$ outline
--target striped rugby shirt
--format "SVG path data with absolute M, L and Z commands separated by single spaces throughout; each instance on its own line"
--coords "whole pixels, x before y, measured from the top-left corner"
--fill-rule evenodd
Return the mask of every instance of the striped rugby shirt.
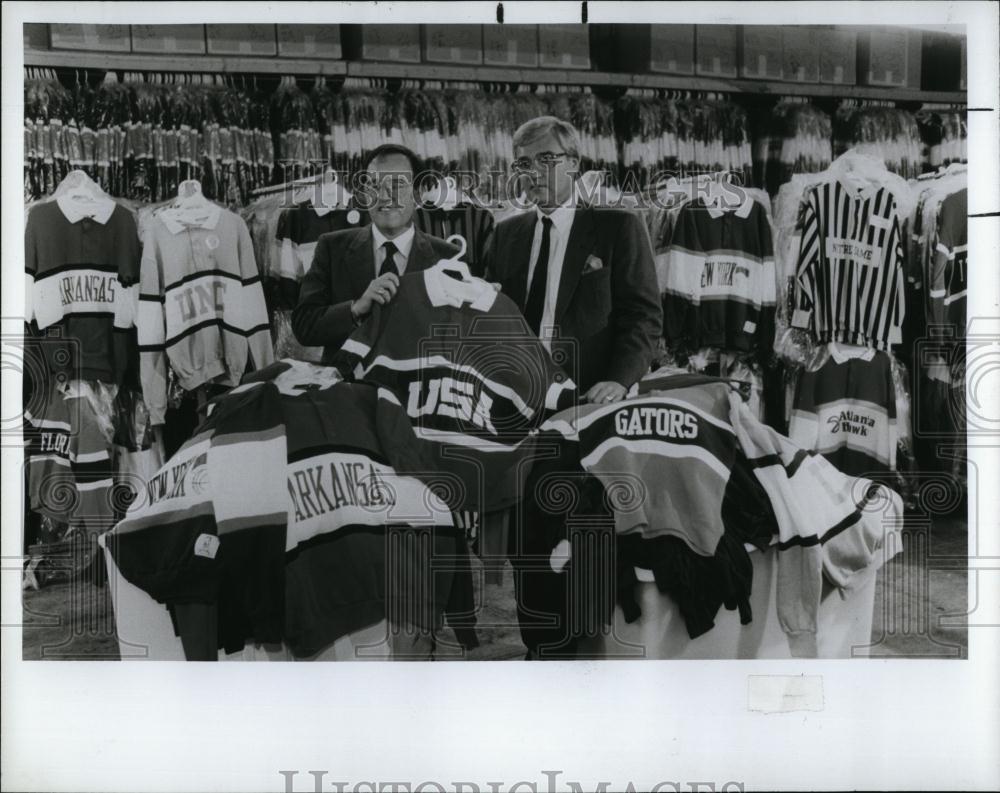
M 713 207 L 701 199 L 684 204 L 674 227 L 661 288 L 664 295 L 664 330 L 668 342 L 684 341 L 688 348 L 710 347 L 733 351 L 768 353 L 773 345 L 776 286 L 771 228 L 765 208 L 747 196 L 739 207 L 729 210 Z
M 897 424 L 895 391 L 889 355 L 870 348 L 845 348 L 831 342 L 829 359 L 816 371 L 803 371 L 797 385 L 789 427 L 789 437 L 804 449 L 818 451 L 842 472 L 854 476 L 871 476 L 896 469 Z
M 298 299 L 298 284 L 311 267 L 314 253 L 319 238 L 324 234 L 342 230 L 363 227 L 370 224 L 369 214 L 359 209 L 353 197 L 346 207 L 329 208 L 321 205 L 317 207 L 311 201 L 282 211 L 277 222 L 276 237 L 280 246 L 280 255 L 278 273 L 281 282 L 280 297 L 282 307 L 294 308 Z
M 85 215 L 71 202 L 57 200 L 39 203 L 29 212 L 25 234 L 26 320 L 49 336 L 37 347 L 48 371 L 65 374 L 70 379 L 82 378 L 122 384 L 137 355 L 134 328 L 135 296 L 140 257 L 139 241 L 135 220 L 129 211 L 117 204 L 103 205 L 94 218 Z
M 96 397 L 89 382 L 77 380 L 70 381 L 64 385 L 53 379 L 44 395 L 25 410 L 27 447 L 26 458 L 30 510 L 71 525 L 108 529 L 114 521 L 114 506 L 111 492 L 113 476 L 110 433 L 105 434 L 92 405 Z
M 896 212 L 896 200 L 888 188 L 869 186 L 860 190 L 851 188 L 839 180 L 831 180 L 809 190 L 803 207 L 802 234 L 797 267 L 796 309 L 793 316 L 793 327 L 811 328 L 821 342 L 835 341 L 885 350 L 902 339 L 900 329 L 905 312 L 905 302 L 902 239 Z
M 163 210 L 150 225 L 144 238 L 137 323 L 143 396 L 154 425 L 164 423 L 168 363 L 185 390 L 192 390 L 203 384 L 237 385 L 247 368 L 260 368 L 274 361 L 267 310 L 250 236 L 244 221 L 235 214 L 214 206 L 201 223 L 189 223 L 177 210 Z
M 546 412 L 571 404 L 577 388 L 529 328 L 513 301 L 482 280 L 458 281 L 434 267 L 401 277 L 397 296 L 386 306 L 375 305 L 371 315 L 344 344 L 334 363 L 342 372 L 383 386 L 379 398 L 398 401 L 410 418 L 419 439 L 433 446 L 438 469 L 454 477 L 456 490 L 448 502 L 453 509 L 488 510 L 508 506 L 519 499 L 533 445 L 532 433 Z
M 467 248 L 465 259 L 468 263 L 473 274 L 482 275 L 482 260 L 488 240 L 494 226 L 493 214 L 486 208 L 470 202 L 461 202 L 454 207 L 446 209 L 431 205 L 418 207 L 414 217 L 415 225 L 420 231 L 442 239 L 458 234 L 466 240 Z
M 967 292 L 967 189 L 962 189 L 945 198 L 940 205 L 938 217 L 937 239 L 929 273 L 928 296 L 928 324 L 955 326 L 959 339 L 965 336 Z

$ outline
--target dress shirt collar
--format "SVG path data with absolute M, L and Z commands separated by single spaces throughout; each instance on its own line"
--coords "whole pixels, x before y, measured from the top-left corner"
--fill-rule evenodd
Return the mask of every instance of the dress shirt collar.
M 408 260 L 410 252 L 415 236 L 415 227 L 412 223 L 402 234 L 391 240 L 384 236 L 380 230 L 372 223 L 372 230 L 374 245 L 376 253 L 376 263 L 380 264 L 382 259 L 380 254 L 386 242 L 392 242 L 404 260 Z
M 575 202 L 571 199 L 570 201 L 554 209 L 551 213 L 547 215 L 536 206 L 536 216 L 538 220 L 546 217 L 550 218 L 553 224 L 553 228 L 561 235 L 565 235 L 571 227 L 575 215 L 576 207 Z

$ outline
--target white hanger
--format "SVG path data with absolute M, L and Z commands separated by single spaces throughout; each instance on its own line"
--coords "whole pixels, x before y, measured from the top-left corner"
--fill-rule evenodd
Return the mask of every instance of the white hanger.
M 205 207 L 208 203 L 202 191 L 202 187 L 199 181 L 194 179 L 189 179 L 180 183 L 178 187 L 178 198 L 174 205 L 177 209 L 192 209 Z
M 462 280 L 468 282 L 473 279 L 466 263 L 460 260 L 465 254 L 467 250 L 467 244 L 465 239 L 461 235 L 455 234 L 447 238 L 446 242 L 459 244 L 460 248 L 459 252 L 451 259 L 442 259 L 438 261 L 434 267 L 440 271 L 456 272 L 462 276 Z

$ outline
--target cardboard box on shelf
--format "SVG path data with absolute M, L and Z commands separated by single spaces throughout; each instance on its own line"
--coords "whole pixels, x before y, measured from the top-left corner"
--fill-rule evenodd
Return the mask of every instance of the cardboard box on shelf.
M 131 25 L 132 52 L 143 53 L 188 54 L 202 54 L 206 52 L 205 25 Z
M 273 56 L 277 54 L 275 25 L 243 24 L 208 24 L 206 28 L 207 50 L 209 54 L 260 56 Z
M 487 24 L 483 26 L 483 47 L 484 63 L 488 65 L 513 66 L 528 68 L 538 67 L 539 62 L 538 25 Z
M 23 44 L 26 49 L 49 49 L 49 25 L 42 23 L 23 23 Z
M 278 24 L 277 29 L 277 41 L 278 55 L 285 57 L 311 57 L 337 59 L 342 58 L 342 50 L 340 26 L 335 24 L 324 25 L 304 24 Z
M 853 85 L 857 82 L 857 35 L 855 31 L 832 28 L 819 28 L 816 33 L 819 56 L 819 81 L 823 83 Z
M 736 77 L 738 72 L 739 27 L 734 25 L 696 25 L 696 74 L 724 77 Z
M 743 25 L 742 46 L 739 70 L 739 77 L 766 80 L 781 80 L 783 71 L 782 54 L 782 30 L 781 26 L 763 25 Z
M 366 24 L 360 26 L 360 57 L 364 60 L 409 63 L 419 63 L 421 58 L 420 33 L 420 25 L 386 24 Z
M 540 66 L 548 68 L 571 69 L 589 69 L 591 65 L 590 56 L 590 37 L 587 24 L 552 24 L 539 26 L 539 38 Z
M 651 25 L 649 51 L 649 70 L 656 73 L 694 74 L 695 42 L 695 25 L 657 25 Z
M 53 49 L 90 50 L 108 52 L 131 52 L 131 37 L 128 25 L 64 24 L 50 24 L 51 45 Z
M 431 62 L 477 65 L 483 63 L 483 38 L 481 25 L 472 25 L 456 24 L 454 25 L 424 25 L 424 60 Z
M 858 37 L 858 57 L 857 78 L 860 85 L 902 87 L 919 89 L 921 72 L 921 32 L 898 27 L 882 26 L 875 29 L 867 28 L 860 30 Z
M 807 26 L 787 26 L 782 28 L 782 69 L 784 81 L 815 83 L 819 81 L 819 54 L 817 46 L 815 29 Z

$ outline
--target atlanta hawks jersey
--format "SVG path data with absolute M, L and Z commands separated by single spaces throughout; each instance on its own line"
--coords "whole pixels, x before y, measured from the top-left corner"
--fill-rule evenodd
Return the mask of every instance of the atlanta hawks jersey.
M 534 446 L 532 434 L 547 412 L 572 403 L 577 389 L 528 327 L 513 301 L 482 280 L 458 281 L 436 266 L 421 272 L 403 275 L 396 298 L 387 306 L 376 306 L 370 318 L 353 333 L 340 350 L 337 362 L 342 371 L 383 386 L 380 396 L 404 408 L 421 443 L 430 444 L 437 470 L 453 477 L 454 487 L 449 502 L 453 508 L 485 511 L 509 506 L 519 498 Z
M 802 448 L 819 452 L 845 474 L 870 477 L 896 468 L 897 427 L 896 422 L 896 401 L 889 355 L 872 349 L 852 348 L 831 342 L 829 358 L 817 371 L 802 371 L 796 390 L 789 427 L 789 437 Z
M 905 298 L 902 241 L 893 194 L 885 186 L 856 189 L 835 179 L 818 185 L 808 193 L 803 212 L 803 228 L 797 266 L 796 310 L 793 315 L 793 326 L 812 329 L 821 342 L 836 341 L 884 350 L 901 341 L 901 328 L 905 311 Z

